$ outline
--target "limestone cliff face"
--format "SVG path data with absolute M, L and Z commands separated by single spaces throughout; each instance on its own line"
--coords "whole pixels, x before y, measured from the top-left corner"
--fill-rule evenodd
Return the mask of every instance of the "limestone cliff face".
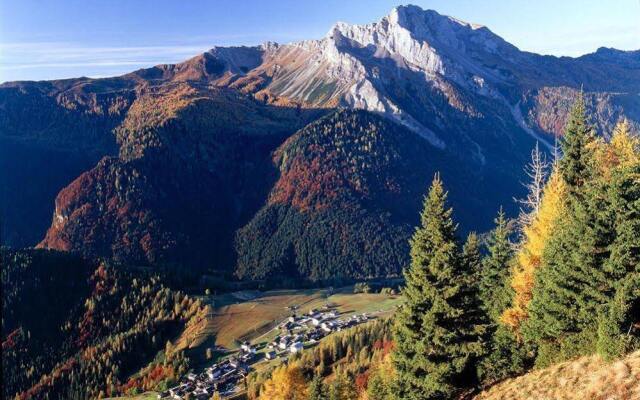
M 446 123 L 438 117 L 444 105 L 463 112 L 465 118 L 474 118 L 488 114 L 486 109 L 508 111 L 512 119 L 524 114 L 522 132 L 545 136 L 559 133 L 558 124 L 562 125 L 566 114 L 565 100 L 561 97 L 540 103 L 539 98 L 549 99 L 548 93 L 561 91 L 568 94 L 581 87 L 594 98 L 593 110 L 604 127 L 623 114 L 633 119 L 640 113 L 640 52 L 627 52 L 601 48 L 595 53 L 577 58 L 542 56 L 521 51 L 483 26 L 465 22 L 414 6 L 399 6 L 377 22 L 365 25 L 335 24 L 324 38 L 283 45 L 269 44 L 253 49 L 262 55 L 262 62 L 240 74 L 233 73 L 237 68 L 230 64 L 225 79 L 216 81 L 225 85 L 229 82 L 259 96 L 282 98 L 311 107 L 330 107 L 338 105 L 384 114 L 420 134 L 436 147 L 445 148 L 451 141 L 437 129 Z M 543 119 L 529 117 L 539 113 L 550 114 L 557 123 L 549 126 Z

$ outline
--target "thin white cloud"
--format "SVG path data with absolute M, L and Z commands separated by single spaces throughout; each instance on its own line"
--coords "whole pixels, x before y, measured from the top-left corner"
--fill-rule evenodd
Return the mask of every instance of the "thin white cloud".
M 8 70 L 42 68 L 59 68 L 82 67 L 102 67 L 125 66 L 137 66 L 150 64 L 155 65 L 164 63 L 164 61 L 157 60 L 155 61 L 110 61 L 88 62 L 78 62 L 56 63 L 33 63 L 9 65 L 0 67 L 0 69 Z
M 201 44 L 158 46 L 106 46 L 95 47 L 81 46 L 73 43 L 55 42 L 32 42 L 28 43 L 0 43 L 0 81 L 20 79 L 34 79 L 66 77 L 82 75 L 92 75 L 111 76 L 128 72 L 140 68 L 161 64 L 180 62 L 210 49 L 211 45 Z
M 69 45 L 62 43 L 39 43 L 9 44 L 0 44 L 0 53 L 3 57 L 3 65 L 14 63 L 21 64 L 44 62 L 45 63 L 69 60 L 73 61 L 90 60 L 95 61 L 115 58 L 121 60 L 138 59 L 145 62 L 151 58 L 158 59 L 162 57 L 171 58 L 188 55 L 195 55 L 212 47 L 205 45 L 175 46 L 144 46 L 122 47 L 86 47 Z

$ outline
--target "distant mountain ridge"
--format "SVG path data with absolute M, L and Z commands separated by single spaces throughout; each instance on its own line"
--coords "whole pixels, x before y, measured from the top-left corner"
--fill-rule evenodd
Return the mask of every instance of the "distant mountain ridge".
M 543 56 L 521 51 L 486 28 L 412 6 L 400 6 L 376 23 L 363 25 L 335 24 L 324 38 L 282 45 L 269 42 L 257 47 L 216 47 L 183 63 L 145 68 L 119 77 L 99 79 L 82 78 L 42 82 L 11 82 L 0 85 L 0 203 L 3 242 L 15 246 L 36 245 L 145 264 L 176 263 L 191 267 L 216 268 L 249 279 L 261 279 L 274 273 L 294 274 L 298 279 L 322 279 L 339 276 L 359 277 L 397 273 L 406 261 L 406 241 L 416 220 L 423 190 L 434 172 L 441 170 L 464 229 L 486 229 L 500 204 L 513 211 L 512 197 L 521 193 L 522 169 L 536 140 L 550 147 L 563 128 L 566 114 L 577 92 L 582 88 L 599 134 L 608 135 L 617 120 L 625 116 L 638 128 L 640 121 L 640 51 L 628 52 L 604 48 L 578 58 Z M 385 249 L 379 259 L 349 245 L 371 249 Z M 385 263 L 384 271 L 373 265 Z
M 336 105 L 383 113 L 424 133 L 436 145 L 442 142 L 430 135 L 429 122 L 422 123 L 418 112 L 410 113 L 393 89 L 403 90 L 396 87 L 387 88 L 394 75 L 409 79 L 412 84 L 440 92 L 453 107 L 473 109 L 461 99 L 464 90 L 505 104 L 510 108 L 516 106 L 525 92 L 552 87 L 584 87 L 584 91 L 625 93 L 635 95 L 640 92 L 639 51 L 630 52 L 601 48 L 595 53 L 576 58 L 544 56 L 521 51 L 484 27 L 468 23 L 414 6 L 400 6 L 376 23 L 364 25 L 335 24 L 324 39 L 281 45 L 273 43 L 247 48 L 216 48 L 189 61 L 184 65 L 206 64 L 206 60 L 217 59 L 216 70 L 221 76 L 214 79 L 215 84 L 227 85 L 267 98 L 274 96 L 296 101 L 309 106 L 331 107 Z M 203 75 L 210 79 L 212 71 L 204 69 Z M 547 131 L 535 126 L 542 133 L 561 133 Z

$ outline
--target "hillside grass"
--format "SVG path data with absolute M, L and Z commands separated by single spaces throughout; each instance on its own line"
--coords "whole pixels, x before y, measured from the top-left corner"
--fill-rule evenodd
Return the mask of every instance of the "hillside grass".
M 517 378 L 507 380 L 476 396 L 474 400 L 523 400 L 527 399 L 546 400 L 625 400 L 640 399 L 640 351 L 631 354 L 621 360 L 608 363 L 597 356 L 584 357 L 576 360 L 558 364 L 545 369 L 537 370 Z
M 375 293 L 353 293 L 353 286 L 348 286 L 332 290 L 326 289 L 275 290 L 263 292 L 257 291 L 244 291 L 215 296 L 201 296 L 200 300 L 212 306 L 209 315 L 188 328 L 177 341 L 178 348 L 201 349 L 204 353 L 204 347 L 222 346 L 228 349 L 237 348 L 237 341 L 249 340 L 255 343 L 267 341 L 276 334 L 275 327 L 293 312 L 289 307 L 297 306 L 296 314 L 306 313 L 313 308 L 319 309 L 326 304 L 334 305 L 342 316 L 365 313 L 383 316 L 391 314 L 400 302 L 400 296 Z

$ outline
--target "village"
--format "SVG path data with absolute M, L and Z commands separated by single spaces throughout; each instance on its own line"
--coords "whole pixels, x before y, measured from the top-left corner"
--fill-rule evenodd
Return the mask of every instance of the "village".
M 157 395 L 158 399 L 182 399 L 199 400 L 210 399 L 216 391 L 223 398 L 227 398 L 244 390 L 246 376 L 258 363 L 278 361 L 286 364 L 289 357 L 315 345 L 323 338 L 331 334 L 367 321 L 372 318 L 365 313 L 358 315 L 345 316 L 340 314 L 333 306 L 327 304 L 319 310 L 311 309 L 308 313 L 300 315 L 296 314 L 298 308 L 294 306 L 287 308 L 294 313 L 271 330 L 277 334 L 272 340 L 255 344 L 245 341 L 241 345 L 239 349 L 231 351 L 232 355 L 206 368 L 199 374 L 191 372 L 182 378 L 179 384 Z

